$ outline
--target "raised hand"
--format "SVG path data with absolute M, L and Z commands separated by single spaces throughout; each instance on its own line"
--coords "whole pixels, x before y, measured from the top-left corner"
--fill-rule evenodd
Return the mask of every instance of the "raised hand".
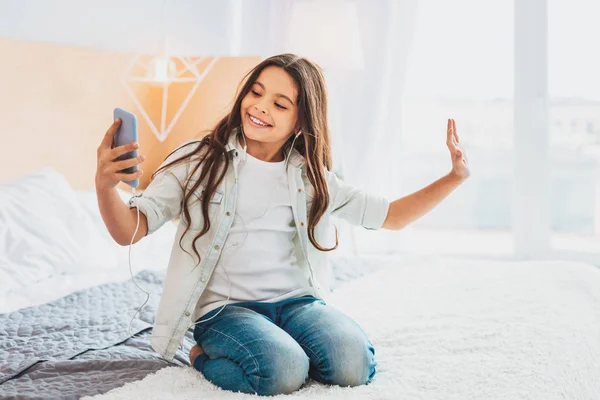
M 452 169 L 451 174 L 462 181 L 466 179 L 470 176 L 470 171 L 467 157 L 463 149 L 461 149 L 459 145 L 460 141 L 456 128 L 456 124 L 454 119 L 448 119 L 446 143 L 450 152 L 452 161 Z

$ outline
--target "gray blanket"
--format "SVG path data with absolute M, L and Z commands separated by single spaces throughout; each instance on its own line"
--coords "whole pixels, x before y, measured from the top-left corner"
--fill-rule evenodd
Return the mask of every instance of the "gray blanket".
M 195 344 L 192 329 L 187 332 L 181 349 L 171 363 L 162 359 L 150 348 L 149 341 L 153 320 L 166 271 L 142 271 L 135 277 L 137 284 L 151 294 L 148 302 L 134 321 L 131 331 L 135 336 L 130 338 L 127 331 L 131 318 L 147 297 L 131 280 L 125 282 L 104 284 L 75 292 L 50 303 L 26 308 L 0 315 L 0 399 L 44 399 L 51 398 L 72 399 L 104 393 L 129 382 L 140 380 L 147 375 L 167 366 L 189 366 L 188 351 Z M 355 279 L 376 269 L 376 264 L 355 258 L 351 260 L 338 260 L 331 263 L 335 279 L 333 286 L 334 290 L 345 282 Z

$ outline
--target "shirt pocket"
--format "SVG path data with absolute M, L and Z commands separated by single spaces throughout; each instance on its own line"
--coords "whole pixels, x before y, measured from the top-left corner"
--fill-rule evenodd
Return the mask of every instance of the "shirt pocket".
M 214 204 L 219 204 L 221 203 L 225 193 L 217 188 L 213 194 L 209 202 L 209 203 Z M 206 189 L 204 185 L 200 185 L 194 192 L 193 194 L 197 197 L 197 199 L 201 201 L 204 197 L 204 194 Z
M 197 189 L 193 192 L 188 205 L 191 220 L 190 229 L 199 231 L 203 229 L 204 224 L 204 220 L 202 212 L 202 203 L 207 188 L 202 184 L 200 184 Z M 219 218 L 222 213 L 224 205 L 224 190 L 218 187 L 210 199 L 208 206 L 209 217 L 211 224 L 211 231 L 219 222 Z

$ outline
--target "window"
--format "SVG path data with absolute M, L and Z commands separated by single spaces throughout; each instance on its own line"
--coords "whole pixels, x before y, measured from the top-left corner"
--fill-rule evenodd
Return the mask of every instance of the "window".
M 430 213 L 412 225 L 411 237 L 423 235 L 423 249 L 447 251 L 453 253 L 512 254 L 511 202 L 513 194 L 513 17 L 513 3 L 500 0 L 482 2 L 475 0 L 462 0 L 454 2 L 424 0 L 419 3 L 419 12 L 406 81 L 401 122 L 402 192 L 406 194 L 418 190 L 451 171 L 450 155 L 445 143 L 447 118 L 455 118 L 461 142 L 471 163 L 472 177 Z
M 598 128 L 600 121 L 600 81 L 597 77 L 600 63 L 596 52 L 589 50 L 597 47 L 595 38 L 600 37 L 600 27 L 596 21 L 600 8 L 597 2 L 578 0 L 566 2 L 559 0 L 548 0 L 548 55 L 550 104 L 549 118 L 569 121 L 568 127 L 557 126 L 551 130 L 550 156 L 552 205 L 551 244 L 553 249 L 569 258 L 588 257 L 584 260 L 600 264 L 600 144 Z

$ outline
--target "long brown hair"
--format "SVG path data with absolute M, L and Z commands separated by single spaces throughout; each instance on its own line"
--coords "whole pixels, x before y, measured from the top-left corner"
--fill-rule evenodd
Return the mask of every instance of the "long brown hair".
M 197 143 L 197 149 L 163 166 L 153 173 L 152 178 L 163 169 L 175 165 L 195 156 L 199 156 L 199 161 L 193 165 L 190 175 L 194 176 L 201 166 L 199 178 L 193 184 L 185 183 L 182 213 L 186 221 L 191 220 L 188 205 L 189 199 L 202 183 L 205 187 L 201 203 L 204 226 L 192 243 L 195 254 L 201 259 L 195 244 L 198 239 L 210 230 L 211 222 L 209 218 L 209 201 L 226 174 L 229 164 L 225 157 L 226 146 L 230 136 L 242 130 L 236 128 L 241 127 L 241 104 L 262 71 L 266 68 L 272 66 L 280 67 L 290 75 L 296 83 L 298 91 L 298 120 L 294 132 L 301 131 L 301 136 L 294 142 L 294 147 L 305 159 L 307 166 L 306 174 L 314 189 L 314 197 L 308 218 L 308 232 L 309 238 L 314 247 L 322 251 L 330 251 L 338 248 L 338 237 L 336 228 L 336 245 L 332 248 L 325 248 L 319 245 L 315 238 L 315 227 L 329 206 L 330 200 L 327 188 L 326 170 L 331 170 L 332 163 L 330 145 L 330 135 L 327 120 L 327 97 L 324 76 L 320 67 L 308 60 L 292 54 L 281 54 L 266 59 L 251 70 L 242 81 L 236 100 L 229 114 L 222 118 L 216 125 L 200 142 L 192 142 L 187 145 Z M 290 137 L 283 147 L 287 153 L 292 143 L 292 131 Z M 190 227 L 189 221 L 182 236 L 186 234 Z M 181 245 L 181 238 L 178 245 L 187 252 Z

